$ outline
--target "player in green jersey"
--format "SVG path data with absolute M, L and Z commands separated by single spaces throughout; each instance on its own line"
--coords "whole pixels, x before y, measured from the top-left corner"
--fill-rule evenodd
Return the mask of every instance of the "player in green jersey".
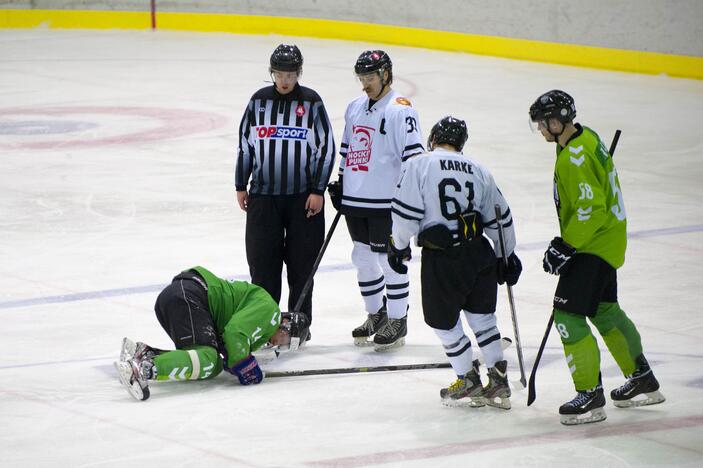
M 182 272 L 159 294 L 155 306 L 158 321 L 174 342 L 176 350 L 162 350 L 124 337 L 120 358 L 115 364 L 121 382 L 137 400 L 146 400 L 150 396 L 147 380 L 200 380 L 214 378 L 224 369 L 238 378 L 242 385 L 257 384 L 263 380 L 264 375 L 252 353 L 267 343 L 282 351 L 296 350 L 307 338 L 309 331 L 309 321 L 303 313 L 281 313 L 277 304 L 263 288 L 241 281 L 229 281 L 217 277 L 205 268 L 197 266 Z
M 643 353 L 640 336 L 635 326 L 618 304 L 616 271 L 624 262 L 626 246 L 626 216 L 622 192 L 612 158 L 599 136 L 591 129 L 574 122 L 576 111 L 573 98 L 563 91 L 552 90 L 539 97 L 530 108 L 530 120 L 547 141 L 556 143 L 556 159 L 554 173 L 554 195 L 561 236 L 553 239 L 544 255 L 543 266 L 548 273 L 560 276 L 553 302 L 554 324 L 561 337 L 567 362 L 577 391 L 576 397 L 560 407 L 561 423 L 569 425 L 601 421 L 607 418 L 604 411 L 605 401 L 600 372 L 600 351 L 586 319 L 596 327 L 628 382 L 611 392 L 611 398 L 617 407 L 639 406 L 664 402 L 658 383 Z

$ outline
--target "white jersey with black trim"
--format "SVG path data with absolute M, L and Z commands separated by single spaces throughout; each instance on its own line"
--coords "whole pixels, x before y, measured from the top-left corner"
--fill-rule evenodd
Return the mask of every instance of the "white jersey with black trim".
M 424 151 L 418 115 L 408 99 L 392 90 L 387 95 L 369 107 L 370 102 L 367 96 L 360 96 L 348 105 L 345 115 L 345 128 L 340 149 L 341 160 L 339 170 L 339 175 L 343 185 L 342 213 L 357 216 L 374 216 L 390 209 L 393 192 L 399 176 L 402 164 L 410 157 Z
M 462 154 L 440 149 L 413 158 L 406 163 L 392 201 L 392 235 L 397 248 L 402 249 L 409 245 L 411 238 L 426 229 L 438 224 L 446 225 L 458 240 L 458 227 L 457 214 L 472 211 L 480 213 L 484 226 L 484 232 L 493 242 L 497 257 L 502 256 L 495 211 L 495 205 L 500 204 L 504 229 L 506 250 L 511 254 L 516 246 L 514 225 L 508 204 L 496 185 L 493 176 L 484 166 Z

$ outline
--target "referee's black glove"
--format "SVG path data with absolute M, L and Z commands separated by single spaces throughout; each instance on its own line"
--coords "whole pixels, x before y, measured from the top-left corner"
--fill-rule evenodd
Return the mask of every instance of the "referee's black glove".
M 409 245 L 403 249 L 396 249 L 393 239 L 391 235 L 388 242 L 388 261 L 392 269 L 399 274 L 407 274 L 409 268 L 403 262 L 411 260 L 411 250 Z
M 550 243 L 550 244 L 544 255 L 543 262 L 543 268 L 545 272 L 555 275 L 565 274 L 568 270 L 570 266 L 570 262 L 576 252 L 575 248 L 568 244 L 560 237 L 555 237 Z
M 517 283 L 522 271 L 521 261 L 514 252 L 507 258 L 507 266 L 503 257 L 497 258 L 497 282 L 502 285 L 506 282 L 510 287 Z
M 327 185 L 328 191 L 332 203 L 334 208 L 338 211 L 340 210 L 342 201 L 342 183 L 339 181 L 335 181 Z

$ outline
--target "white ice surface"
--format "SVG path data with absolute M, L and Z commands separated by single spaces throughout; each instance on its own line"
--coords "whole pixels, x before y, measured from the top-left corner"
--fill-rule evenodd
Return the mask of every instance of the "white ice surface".
M 435 121 L 448 113 L 467 119 L 470 137 L 465 151 L 491 168 L 514 213 L 524 273 L 514 292 L 528 373 L 546 325 L 555 281 L 540 268 L 543 248 L 558 231 L 551 194 L 553 148 L 527 129 L 527 109 L 535 97 L 548 89 L 563 88 L 575 96 L 580 120 L 609 140 L 617 127 L 624 131 L 615 157 L 624 192 L 631 236 L 626 263 L 619 275 L 620 303 L 636 322 L 667 401 L 657 406 L 627 410 L 607 406 L 608 419 L 603 424 L 561 427 L 556 409 L 574 393 L 557 334 L 552 332 L 537 378 L 537 402 L 526 408 L 526 391 L 514 393 L 512 410 L 443 408 L 438 389 L 454 380 L 450 369 L 265 380 L 259 387 L 241 387 L 225 374 L 210 382 L 152 383 L 152 399 L 136 403 L 119 384 L 113 366 L 123 335 L 165 348 L 172 345 L 153 315 L 153 303 L 160 287 L 181 269 L 200 263 L 222 276 L 248 279 L 243 237 L 245 216 L 235 204 L 233 170 L 239 120 L 250 95 L 265 83 L 268 55 L 279 42 L 297 42 L 306 57 L 302 83 L 316 89 L 324 99 L 339 143 L 346 103 L 361 92 L 351 72 L 359 52 L 379 45 L 296 38 L 160 32 L 0 30 L 0 437 L 0 467 L 169 466 L 529 466 L 701 466 L 703 462 L 703 330 L 701 281 L 703 277 L 702 140 L 703 82 L 584 69 L 389 46 L 395 67 L 396 88 L 407 95 L 418 110 L 425 136 Z M 350 330 L 365 318 L 350 258 L 350 240 L 342 222 L 316 276 L 313 337 L 308 349 L 266 367 L 279 370 L 438 362 L 446 360 L 439 342 L 421 318 L 418 260 L 411 262 L 411 306 L 406 347 L 383 355 L 352 346 Z M 601 342 L 604 383 L 607 390 L 623 382 L 622 376 Z M 505 292 L 501 288 L 498 316 L 503 335 L 513 336 Z M 506 351 L 513 381 L 519 377 L 514 347 Z M 328 225 L 335 212 L 328 206 Z

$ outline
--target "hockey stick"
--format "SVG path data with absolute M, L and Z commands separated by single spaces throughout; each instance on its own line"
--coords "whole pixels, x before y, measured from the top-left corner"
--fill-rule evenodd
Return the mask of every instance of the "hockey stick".
M 330 241 L 338 223 L 341 217 L 341 212 L 337 211 L 336 215 L 329 229 L 323 244 L 319 252 L 304 286 L 296 303 L 293 312 L 299 312 L 306 297 L 312 286 L 314 276 L 318 268 L 322 258 Z
M 307 376 L 322 375 L 363 373 L 396 371 L 417 370 L 421 370 L 441 368 L 451 368 L 451 366 L 447 361 L 442 363 L 435 363 L 415 364 L 360 367 L 337 368 L 304 370 L 282 371 L 277 371 L 265 372 L 265 377 L 284 377 Z M 512 340 L 504 336 L 501 340 L 501 348 L 505 349 L 512 344 Z M 479 362 L 483 363 L 483 359 L 481 355 Z
M 506 281 L 506 285 L 511 313 L 512 320 L 519 366 L 520 372 L 520 383 L 524 389 L 526 385 L 526 380 L 524 366 L 524 362 L 518 325 L 515 308 L 514 299 L 511 286 Z M 495 208 L 496 220 L 498 227 L 499 240 L 503 257 L 503 261 L 506 268 L 508 267 L 508 262 L 507 253 L 505 247 L 504 231 L 503 231 L 501 207 L 496 203 Z
M 536 388 L 535 386 L 536 372 L 544 350 L 550 332 L 553 324 L 554 319 L 553 312 L 551 313 L 544 335 L 537 353 L 529 379 L 528 392 L 527 406 L 529 406 L 536 400 Z M 612 158 L 622 132 L 618 129 L 615 133 L 609 149 L 609 152 Z

